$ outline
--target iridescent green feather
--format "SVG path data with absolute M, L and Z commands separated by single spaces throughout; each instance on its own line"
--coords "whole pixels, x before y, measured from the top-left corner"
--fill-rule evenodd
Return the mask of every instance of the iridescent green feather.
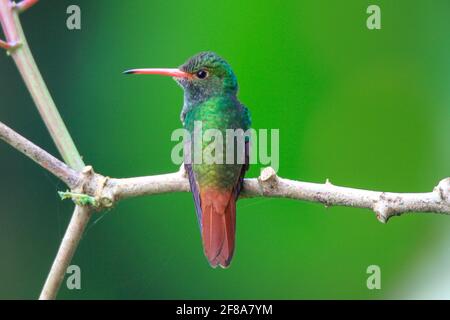
M 193 169 L 195 173 L 198 184 L 202 187 L 213 186 L 228 189 L 234 187 L 241 171 L 242 163 L 236 163 L 236 150 L 234 150 L 234 164 L 226 164 L 227 154 L 227 141 L 226 136 L 227 134 L 226 129 L 240 129 L 247 130 L 250 125 L 250 120 L 248 110 L 235 99 L 227 97 L 214 97 L 202 103 L 186 114 L 185 122 L 185 126 L 193 136 L 195 121 L 201 121 L 203 134 L 209 129 L 216 129 L 221 132 L 223 139 L 223 153 L 222 158 L 223 164 L 194 164 Z M 202 153 L 210 144 L 216 142 L 204 139 L 202 145 Z M 192 142 L 192 150 L 195 149 Z M 233 142 L 237 145 L 237 141 Z
M 193 168 L 195 179 L 201 188 L 210 186 L 229 190 L 235 187 L 242 169 L 243 163 L 234 161 L 233 164 L 226 164 L 227 144 L 226 129 L 240 129 L 247 130 L 250 126 L 250 117 L 248 109 L 239 102 L 236 96 L 238 89 L 237 80 L 229 64 L 215 53 L 209 52 L 203 52 L 188 60 L 179 69 L 194 75 L 200 70 L 208 71 L 208 79 L 201 79 L 194 77 L 190 79 L 178 79 L 179 84 L 183 87 L 185 93 L 183 110 L 181 116 L 185 128 L 193 135 L 195 121 L 201 121 L 203 133 L 209 129 L 217 129 L 222 133 L 223 141 L 223 164 L 194 163 Z M 211 141 L 203 140 L 202 151 L 210 145 Z M 191 150 L 195 150 L 192 145 Z

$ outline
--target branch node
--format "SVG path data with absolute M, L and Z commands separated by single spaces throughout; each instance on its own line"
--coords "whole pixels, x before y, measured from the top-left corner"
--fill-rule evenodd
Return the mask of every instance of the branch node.
M 114 202 L 114 194 L 109 190 L 105 192 L 104 193 L 104 189 L 107 184 L 109 177 L 105 176 L 100 176 L 100 182 L 98 182 L 98 186 L 95 192 L 95 197 L 99 203 L 99 207 L 107 208 L 111 208 L 113 206 Z
M 73 192 L 62 194 L 65 195 L 64 199 L 71 198 L 76 203 L 82 205 L 90 205 L 96 209 L 111 208 L 114 204 L 115 200 L 114 191 L 108 188 L 104 191 L 109 179 L 109 177 L 98 174 L 96 174 L 92 166 L 89 165 L 84 167 L 81 171 L 81 177 L 77 185 L 73 190 Z M 83 203 L 84 197 L 81 204 L 75 201 L 79 198 L 78 195 L 82 195 L 90 198 L 86 198 L 89 199 Z M 75 193 L 75 197 L 73 196 Z
M 271 167 L 265 167 L 261 172 L 259 179 L 260 181 L 265 183 L 266 182 L 276 181 L 277 180 L 277 176 L 275 170 Z
M 376 214 L 376 218 L 382 223 L 387 223 L 394 213 L 394 211 L 388 204 L 385 200 L 384 194 L 383 192 L 380 196 L 380 200 L 376 202 L 373 209 Z
M 8 56 L 14 53 L 14 51 L 21 47 L 22 44 L 19 42 L 8 42 L 1 40 L 0 41 L 0 48 L 1 48 L 5 49 Z
M 109 208 L 113 207 L 114 203 L 114 196 L 112 193 L 108 192 L 104 194 L 103 195 L 99 200 L 100 204 L 101 207 L 105 208 Z
M 91 180 L 95 173 L 92 166 L 88 165 L 89 166 L 85 166 L 81 171 L 81 178 L 76 187 L 72 189 L 77 193 L 84 194 L 85 192 L 85 185 Z
M 88 165 L 89 166 L 85 166 L 82 170 L 82 174 L 87 177 L 94 174 L 94 171 L 92 166 Z
M 184 163 L 182 163 L 179 169 L 179 171 L 178 171 L 181 176 L 181 177 L 186 178 L 188 177 L 185 167 Z
M 7 49 L 5 50 L 9 49 L 10 45 L 5 41 L 0 39 L 0 48 Z
M 434 191 L 438 193 L 442 201 L 445 201 L 449 203 L 450 205 L 450 177 L 449 177 L 440 181 L 437 187 L 434 188 Z
M 266 194 L 267 189 L 268 190 L 272 190 L 276 188 L 278 184 L 278 178 L 275 171 L 272 167 L 265 167 L 261 172 L 260 176 L 258 177 L 258 181 L 262 189 L 263 194 Z

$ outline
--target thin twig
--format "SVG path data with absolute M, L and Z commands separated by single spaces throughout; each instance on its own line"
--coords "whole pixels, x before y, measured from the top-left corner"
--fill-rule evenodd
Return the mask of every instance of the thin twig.
M 0 138 L 15 148 L 40 165 L 45 169 L 56 176 L 68 186 L 71 188 L 75 188 L 79 182 L 80 178 L 80 173 L 71 168 L 39 147 L 29 141 L 1 122 L 0 123 Z
M 378 219 L 382 222 L 386 222 L 390 217 L 407 212 L 429 212 L 450 214 L 450 178 L 443 179 L 432 192 L 422 193 L 397 193 L 374 191 L 335 186 L 328 180 L 323 184 L 298 181 L 278 177 L 273 169 L 269 167 L 264 169 L 258 178 L 245 179 L 242 197 L 260 197 L 287 198 L 321 203 L 327 206 L 345 206 L 370 209 L 376 213 Z M 178 172 L 166 174 L 122 179 L 109 178 L 97 173 L 89 166 L 80 172 L 75 172 L 66 169 L 64 164 L 10 129 L 0 123 L 0 138 L 2 139 L 40 164 L 58 177 L 62 174 L 70 175 L 70 179 L 63 177 L 63 181 L 76 181 L 75 195 L 79 197 L 85 195 L 95 204 L 95 208 L 110 207 L 116 202 L 125 198 L 174 192 L 187 192 L 191 189 L 182 165 Z M 53 163 L 51 166 L 41 164 Z
M 70 222 L 50 271 L 39 298 L 41 300 L 52 300 L 56 298 L 57 293 L 64 278 L 67 268 L 71 261 L 86 227 L 87 224 L 91 216 L 91 211 L 88 207 L 80 206 L 76 206 Z
M 38 2 L 40 0 L 23 0 L 18 3 L 13 3 L 15 8 L 21 13 L 27 10 Z
M 29 47 L 21 25 L 19 19 L 17 10 L 14 10 L 12 3 L 8 0 L 0 0 L 0 21 L 5 34 L 7 43 L 20 43 L 20 47 L 10 53 L 39 111 L 41 116 L 49 131 L 51 136 L 64 160 L 68 165 L 75 169 L 80 170 L 84 167 L 83 163 L 75 145 L 61 117 L 37 66 Z

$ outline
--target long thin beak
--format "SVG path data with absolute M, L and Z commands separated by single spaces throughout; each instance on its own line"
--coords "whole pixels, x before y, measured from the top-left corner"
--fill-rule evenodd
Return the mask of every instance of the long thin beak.
M 124 74 L 154 74 L 159 75 L 170 76 L 178 78 L 188 78 L 192 75 L 188 73 L 175 68 L 145 68 L 143 69 L 133 69 L 125 71 Z

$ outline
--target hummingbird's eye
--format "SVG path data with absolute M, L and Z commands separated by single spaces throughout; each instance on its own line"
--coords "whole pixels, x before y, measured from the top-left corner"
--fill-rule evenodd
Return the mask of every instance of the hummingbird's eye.
M 200 79 L 205 79 L 208 75 L 208 71 L 201 69 L 203 70 L 200 70 L 196 72 L 196 76 Z

